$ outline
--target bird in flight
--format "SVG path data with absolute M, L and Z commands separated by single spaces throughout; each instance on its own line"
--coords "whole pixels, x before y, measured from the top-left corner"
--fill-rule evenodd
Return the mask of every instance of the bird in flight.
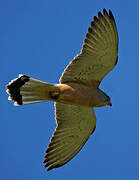
M 104 77 L 114 68 L 117 63 L 118 57 L 118 34 L 116 24 L 111 9 L 108 13 L 105 8 L 102 13 L 98 11 L 98 17 L 94 16 L 85 38 L 81 51 L 69 64 L 64 71 L 60 79 L 59 84 L 52 84 L 35 79 L 25 75 L 19 75 L 19 77 L 11 81 L 7 86 L 7 93 L 10 94 L 8 100 L 14 101 L 14 105 L 22 105 L 39 102 L 48 101 L 55 101 L 55 117 L 57 124 L 55 131 L 51 139 L 45 154 L 44 161 L 44 166 L 49 168 L 46 170 L 50 170 L 62 166 L 72 159 L 81 149 L 84 145 L 90 136 L 94 132 L 96 125 L 96 119 L 94 111 L 94 107 L 99 107 L 107 105 L 112 105 L 111 102 L 110 97 L 99 88 L 99 86 Z

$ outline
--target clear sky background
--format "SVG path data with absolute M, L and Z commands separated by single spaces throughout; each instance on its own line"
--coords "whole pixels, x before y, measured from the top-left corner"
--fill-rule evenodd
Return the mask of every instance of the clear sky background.
M 119 0 L 115 1 L 109 0 L 62 0 L 56 1 L 40 0 L 5 0 L 0 2 L 0 101 L 0 179 L 3 180 L 52 180 L 56 179 L 65 180 L 73 179 L 114 180 L 120 179 L 125 180 L 139 180 L 139 107 L 138 103 L 139 97 L 139 22 L 139 0 Z M 54 111 L 53 103 L 49 102 L 19 107 L 14 107 L 12 103 L 7 100 L 8 96 L 5 91 L 5 85 L 20 73 L 48 82 L 57 83 L 65 67 L 73 57 L 79 53 L 86 33 L 92 19 L 102 8 L 111 9 L 114 15 L 117 24 L 119 35 L 119 60 L 117 65 L 113 71 L 103 80 L 101 87 L 111 98 L 113 106 L 109 107 L 98 108 L 95 110 L 97 119 L 97 126 L 95 131 L 79 154 L 63 167 L 47 172 L 43 165 L 43 161 L 44 153 L 49 143 L 49 140 L 55 128 Z

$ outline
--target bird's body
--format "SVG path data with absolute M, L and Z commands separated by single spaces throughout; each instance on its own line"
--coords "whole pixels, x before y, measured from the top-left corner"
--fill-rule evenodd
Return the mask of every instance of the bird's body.
M 82 106 L 91 107 L 100 107 L 105 105 L 109 105 L 110 103 L 110 98 L 109 101 L 107 95 L 105 95 L 105 93 L 101 91 L 98 87 L 94 86 L 88 86 L 83 84 L 73 83 L 68 83 L 66 84 L 60 84 L 58 85 L 59 89 L 59 98 L 56 99 L 56 101 L 61 103 L 68 104 L 78 105 Z M 102 98 L 103 95 L 104 101 Z M 102 96 L 100 95 L 101 93 L 102 95 Z
M 117 63 L 118 57 L 118 35 L 114 17 L 109 9 L 109 15 L 104 8 L 103 13 L 99 12 L 98 14 L 98 18 L 95 16 L 92 22 L 85 39 L 81 53 L 74 58 L 67 67 L 61 76 L 59 84 L 52 84 L 37 80 L 30 77 L 24 75 L 20 75 L 17 79 L 12 80 L 7 86 L 7 91 L 10 95 L 9 100 L 15 101 L 15 105 L 21 105 L 39 102 L 48 101 L 55 101 L 55 117 L 57 122 L 57 126 L 50 143 L 46 152 L 44 163 L 48 170 L 64 165 L 78 153 L 92 133 L 95 129 L 96 125 L 96 120 L 93 108 L 107 105 L 111 105 L 110 98 L 103 91 L 99 89 L 99 85 L 102 80 L 114 67 Z

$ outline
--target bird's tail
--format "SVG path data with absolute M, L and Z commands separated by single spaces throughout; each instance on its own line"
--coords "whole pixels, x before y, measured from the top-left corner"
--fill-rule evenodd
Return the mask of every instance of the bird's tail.
M 47 100 L 51 101 L 55 101 L 58 98 L 59 94 L 59 89 L 57 85 L 55 85 L 43 82 L 32 78 L 24 75 L 21 75 L 20 73 L 19 77 L 13 80 L 6 86 L 7 88 L 7 93 L 10 95 L 8 99 L 12 101 L 14 101 L 14 105 L 21 105 L 33 103 L 47 101 Z

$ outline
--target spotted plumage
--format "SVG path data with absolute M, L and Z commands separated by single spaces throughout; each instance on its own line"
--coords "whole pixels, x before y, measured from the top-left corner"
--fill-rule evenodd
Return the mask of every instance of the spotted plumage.
M 51 139 L 45 154 L 44 161 L 44 166 L 48 168 L 48 170 L 59 167 L 65 164 L 69 161 L 79 152 L 95 129 L 96 127 L 96 119 L 94 111 L 94 107 L 99 107 L 107 105 L 111 105 L 110 97 L 99 88 L 99 86 L 104 77 L 114 68 L 117 63 L 118 59 L 118 34 L 116 24 L 113 16 L 110 9 L 108 13 L 104 8 L 103 13 L 99 12 L 97 18 L 95 15 L 84 40 L 83 46 L 80 53 L 71 61 L 62 74 L 59 84 L 52 84 L 41 81 L 24 75 L 20 75 L 17 79 L 15 79 L 7 85 L 7 91 L 10 95 L 9 100 L 14 101 L 14 105 L 21 105 L 39 102 L 48 101 L 55 101 L 55 117 L 57 124 L 55 131 Z

